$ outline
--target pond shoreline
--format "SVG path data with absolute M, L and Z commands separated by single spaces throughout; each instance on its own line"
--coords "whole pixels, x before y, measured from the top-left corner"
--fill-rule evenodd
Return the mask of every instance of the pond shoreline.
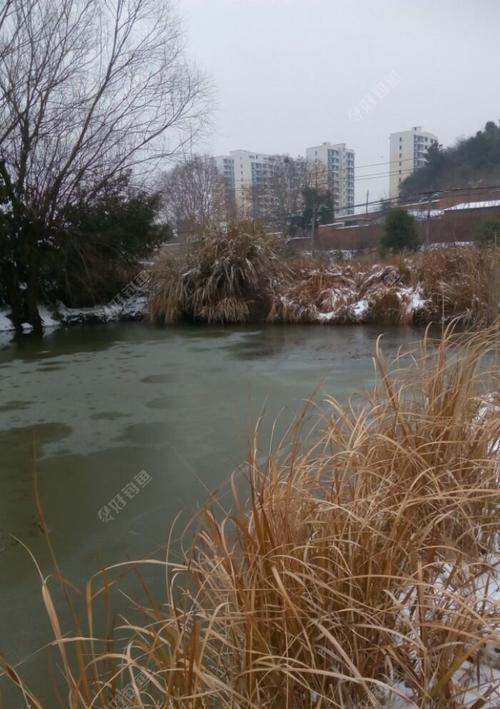
M 378 380 L 372 362 L 380 328 L 367 325 L 359 328 L 251 327 L 117 325 L 55 332 L 43 343 L 31 338 L 1 353 L 6 403 L 0 414 L 11 432 L 4 439 L 3 499 L 9 501 L 4 531 L 26 541 L 40 562 L 46 539 L 33 533 L 29 458 L 34 433 L 40 440 L 40 488 L 58 562 L 78 589 L 91 575 L 99 589 L 99 572 L 131 559 L 150 560 L 150 549 L 161 547 L 180 509 L 193 514 L 198 546 L 184 557 L 172 556 L 178 592 L 201 580 L 196 602 L 201 637 L 209 651 L 200 659 L 200 683 L 229 677 L 228 695 L 236 686 L 251 693 L 230 670 L 255 655 L 276 657 L 290 666 L 303 655 L 299 640 L 305 636 L 310 667 L 306 687 L 312 708 L 336 689 L 330 678 L 343 677 L 354 707 L 373 695 L 378 706 L 393 709 L 421 706 L 421 694 L 435 692 L 437 671 L 444 694 L 463 698 L 463 707 L 497 706 L 499 687 L 497 612 L 500 595 L 500 561 L 496 544 L 498 491 L 498 378 L 481 380 L 479 360 L 498 347 L 497 331 L 491 330 L 483 344 L 475 335 L 460 359 L 416 343 L 412 327 L 386 330 L 382 346 L 388 362 L 402 350 L 413 353 L 387 369 L 377 353 Z M 3 610 L 10 661 L 16 664 L 49 641 L 39 619 L 45 617 L 36 575 L 20 546 L 7 546 L 0 559 L 14 585 L 4 588 Z M 166 603 L 162 612 L 165 647 L 173 636 L 177 647 L 197 648 L 190 608 Z M 288 685 L 280 684 L 282 662 L 270 668 L 255 667 L 262 693 L 293 690 L 300 700 L 305 685 L 294 669 Z M 51 706 L 51 688 L 38 658 L 18 665 L 18 672 L 36 696 Z M 314 400 L 321 402 L 319 440 L 308 435 L 316 420 L 302 421 L 301 435 L 290 427 L 318 381 L 335 400 L 315 390 Z M 101 510 L 145 470 L 151 483 L 136 492 L 112 521 L 102 520 Z M 126 689 L 131 667 L 117 659 L 103 706 L 110 706 Z M 332 636 L 348 650 L 356 641 L 368 649 L 339 667 L 328 662 Z M 177 655 L 154 657 L 137 665 L 146 676 L 159 666 L 182 677 Z M 259 424 L 259 446 L 247 457 L 250 431 L 244 421 L 256 421 L 266 401 L 266 416 Z M 158 575 L 146 578 L 150 594 L 164 594 L 163 553 Z M 38 403 L 51 395 L 51 425 L 38 426 Z M 222 503 L 228 520 L 200 514 L 208 495 L 217 510 Z M 224 629 L 239 633 L 250 619 L 259 629 L 233 644 Z M 386 647 L 399 659 L 394 673 L 384 675 Z M 121 628 L 134 647 L 138 626 L 149 630 L 147 608 L 144 624 Z M 109 678 L 105 669 L 97 685 L 89 675 L 89 702 Z M 19 400 L 15 373 L 21 374 L 31 400 Z M 119 575 L 112 584 L 130 596 L 138 591 Z M 288 458 L 285 433 L 304 443 Z M 89 656 L 93 649 L 79 631 L 73 638 Z M 65 607 L 57 604 L 61 625 L 71 622 Z M 227 476 L 233 469 L 239 483 L 231 488 Z M 231 492 L 240 496 L 238 504 L 227 504 Z M 127 613 L 115 597 L 113 610 Z M 293 632 L 296 643 L 279 643 Z M 105 621 L 94 608 L 97 628 Z M 182 632 L 182 647 L 170 632 Z M 226 684 L 216 690 L 223 703 Z M 456 397 L 456 381 L 461 382 L 462 397 Z M 350 406 L 356 390 L 360 406 Z M 210 662 L 217 649 L 220 665 Z M 433 662 L 428 672 L 422 656 Z M 353 673 L 366 679 L 354 684 Z
M 135 296 L 119 306 L 110 304 L 105 304 L 79 308 L 68 308 L 63 303 L 45 304 L 38 306 L 44 331 L 77 325 L 96 324 L 102 324 L 110 322 L 119 322 L 142 321 L 147 317 L 147 302 L 144 296 Z M 10 317 L 8 308 L 2 308 L 0 312 L 0 333 L 15 332 L 15 327 Z M 25 324 L 23 328 L 23 333 L 28 334 L 32 331 L 31 325 Z

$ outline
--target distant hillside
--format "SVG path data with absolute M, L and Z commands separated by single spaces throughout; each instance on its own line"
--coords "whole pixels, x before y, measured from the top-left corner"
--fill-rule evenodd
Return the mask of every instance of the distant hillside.
M 401 183 L 400 192 L 402 198 L 421 192 L 455 188 L 500 185 L 500 125 L 488 121 L 483 131 L 478 131 L 475 136 L 459 141 L 455 146 L 444 149 L 440 146 L 432 146 L 429 150 L 427 156 L 427 164 L 423 167 L 418 169 Z

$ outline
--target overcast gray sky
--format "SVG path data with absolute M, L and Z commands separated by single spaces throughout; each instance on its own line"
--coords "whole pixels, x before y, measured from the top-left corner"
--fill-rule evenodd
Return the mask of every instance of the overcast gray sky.
M 240 148 L 269 153 L 303 154 L 306 147 L 325 141 L 344 142 L 356 151 L 356 202 L 365 201 L 367 188 L 372 200 L 388 193 L 388 177 L 359 179 L 370 174 L 388 173 L 388 165 L 362 166 L 388 161 L 389 133 L 418 125 L 436 134 L 445 147 L 483 127 L 486 120 L 500 120 L 500 0 L 284 0 L 177 0 L 177 8 L 184 22 L 190 56 L 214 83 L 216 104 L 211 135 L 198 149 L 217 154 Z M 389 74 L 394 84 L 382 99 L 376 96 L 376 87 Z M 371 108 L 362 103 L 372 95 Z

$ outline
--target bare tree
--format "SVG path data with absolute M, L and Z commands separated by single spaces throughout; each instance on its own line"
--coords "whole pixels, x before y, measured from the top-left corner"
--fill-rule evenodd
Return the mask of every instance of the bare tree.
M 224 179 L 218 170 L 213 158 L 207 155 L 193 155 L 180 163 L 162 177 L 159 190 L 163 203 L 166 218 L 180 236 L 190 232 L 194 228 L 211 223 L 219 223 L 228 221 L 231 217 L 233 211 L 231 197 L 226 188 Z
M 293 158 L 289 156 L 277 155 L 273 159 L 267 174 L 257 183 L 249 187 L 246 196 L 246 202 L 253 218 L 264 222 L 280 230 L 285 230 L 292 217 L 296 217 L 301 214 L 305 206 L 305 194 L 315 190 L 319 193 L 327 191 L 327 174 L 325 166 L 320 162 L 308 162 L 302 157 Z
M 303 191 L 307 184 L 308 177 L 307 164 L 304 158 L 293 158 L 286 156 L 277 163 L 269 180 L 270 202 L 273 208 L 273 216 L 276 223 L 281 229 L 285 228 L 291 215 L 297 214 L 303 207 Z
M 240 208 L 244 217 L 250 217 L 279 229 L 284 229 L 290 216 L 301 209 L 302 201 L 302 191 L 306 183 L 306 161 L 302 158 L 292 158 L 286 155 L 275 155 L 267 162 L 265 170 L 248 187 L 244 188 Z
M 56 247 L 55 235 L 64 229 L 65 214 L 70 204 L 91 204 L 107 186 L 126 172 L 142 183 L 159 161 L 175 156 L 203 125 L 207 89 L 205 80 L 190 68 L 184 56 L 181 30 L 168 0 L 11 0 L 0 27 L 0 196 L 4 202 L 0 219 L 0 279 L 4 284 L 16 327 L 27 321 L 37 330 L 42 329 L 38 309 L 40 266 L 45 254 Z

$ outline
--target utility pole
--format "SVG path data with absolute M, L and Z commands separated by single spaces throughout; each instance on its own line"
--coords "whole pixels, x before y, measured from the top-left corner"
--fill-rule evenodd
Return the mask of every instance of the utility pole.
M 316 250 L 316 228 L 317 212 L 318 190 L 318 172 L 319 166 L 316 160 L 314 167 L 314 187 L 312 191 L 313 198 L 312 203 L 311 235 L 312 249 L 312 253 L 315 254 Z
M 316 248 L 316 230 L 317 208 L 317 190 L 314 190 L 313 202 L 312 211 L 311 230 L 312 253 L 315 254 Z
M 368 213 L 369 196 L 369 190 L 368 188 L 366 195 L 366 213 Z
M 430 223 L 431 201 L 431 197 L 429 197 L 428 202 L 427 218 L 426 225 L 426 246 L 427 250 L 429 248 L 430 238 Z

